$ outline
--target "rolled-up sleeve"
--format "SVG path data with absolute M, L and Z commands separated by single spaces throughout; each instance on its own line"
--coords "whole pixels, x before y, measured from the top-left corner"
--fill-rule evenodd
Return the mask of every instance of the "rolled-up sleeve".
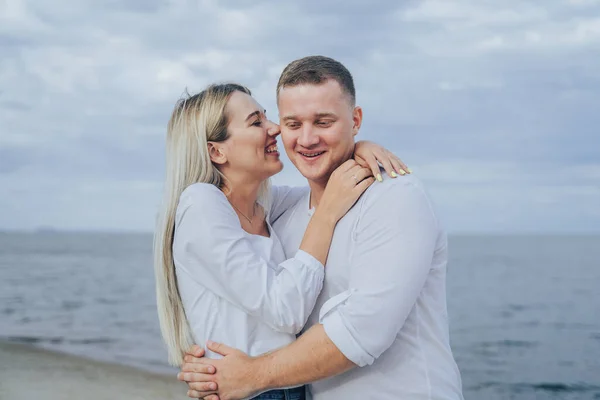
M 343 354 L 358 366 L 370 365 L 393 343 L 414 306 L 430 271 L 439 231 L 438 224 L 428 199 L 421 186 L 409 181 L 391 184 L 376 197 L 363 203 L 358 223 L 353 234 L 354 245 L 351 257 L 349 290 L 328 300 L 321 309 L 320 320 L 328 336 Z
M 300 331 L 311 313 L 322 287 L 324 275 L 324 267 L 319 261 L 306 252 L 299 250 L 294 257 L 278 264 L 264 258 L 254 250 L 245 231 L 241 227 L 237 216 L 222 193 L 215 186 L 204 184 L 195 184 L 185 190 L 181 197 L 177 211 L 173 250 L 173 255 L 176 267 L 181 269 L 199 284 L 242 309 L 250 315 L 257 317 L 276 330 L 294 334 Z

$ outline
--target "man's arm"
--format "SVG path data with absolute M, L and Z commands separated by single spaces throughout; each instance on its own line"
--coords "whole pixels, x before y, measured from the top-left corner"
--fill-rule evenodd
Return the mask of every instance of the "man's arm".
M 197 346 L 186 356 L 182 371 L 178 376 L 179 380 L 187 382 L 190 388 L 187 395 L 193 398 L 217 399 L 215 392 L 220 400 L 237 400 L 252 397 L 271 389 L 298 386 L 342 373 L 357 365 L 348 360 L 329 338 L 321 324 L 317 324 L 304 333 L 300 338 L 291 344 L 273 352 L 257 357 L 251 357 L 240 351 L 218 343 L 209 342 L 207 348 L 213 352 L 222 355 L 223 359 L 196 358 L 203 356 L 204 352 Z M 212 366 L 216 369 L 216 373 L 207 370 Z
M 308 330 L 293 343 L 276 351 L 254 359 L 255 366 L 257 373 L 255 377 L 259 391 L 277 388 L 298 386 L 308 383 L 340 374 L 349 370 L 356 366 L 340 351 L 327 335 L 322 324 L 317 324 Z

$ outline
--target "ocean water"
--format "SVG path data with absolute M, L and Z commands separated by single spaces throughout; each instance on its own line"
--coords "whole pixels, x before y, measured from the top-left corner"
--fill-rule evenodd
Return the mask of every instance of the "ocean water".
M 465 399 L 600 399 L 600 236 L 451 236 L 448 278 L 448 297 L 452 346 L 463 377 Z M 165 361 L 166 355 L 161 342 L 155 308 L 150 234 L 43 233 L 0 233 L 0 339 L 30 344 L 102 360 L 131 365 L 157 371 L 174 373 Z

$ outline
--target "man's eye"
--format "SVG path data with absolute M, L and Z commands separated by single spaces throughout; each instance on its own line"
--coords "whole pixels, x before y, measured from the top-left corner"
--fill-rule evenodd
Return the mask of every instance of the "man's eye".
M 291 129 L 295 129 L 299 127 L 301 125 L 297 123 L 289 123 L 285 125 L 287 126 L 287 127 Z
M 317 125 L 322 126 L 326 126 L 331 125 L 332 121 L 319 121 L 318 120 Z

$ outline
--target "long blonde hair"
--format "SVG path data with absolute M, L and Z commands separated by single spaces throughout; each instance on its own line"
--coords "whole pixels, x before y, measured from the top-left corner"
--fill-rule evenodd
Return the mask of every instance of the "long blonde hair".
M 225 108 L 232 93 L 239 91 L 251 95 L 249 89 L 237 84 L 213 84 L 198 94 L 180 99 L 176 104 L 168 124 L 166 144 L 166 176 L 163 201 L 159 214 L 154 237 L 154 263 L 158 314 L 162 336 L 166 344 L 170 363 L 177 366 L 182 365 L 184 353 L 195 343 L 179 293 L 172 250 L 175 230 L 175 215 L 181 193 L 189 186 L 199 182 L 212 184 L 222 189 L 227 178 L 211 163 L 207 142 L 219 142 L 228 139 L 227 125 L 229 121 Z M 259 192 L 259 200 L 265 201 L 268 197 L 269 184 L 268 180 L 261 184 Z

